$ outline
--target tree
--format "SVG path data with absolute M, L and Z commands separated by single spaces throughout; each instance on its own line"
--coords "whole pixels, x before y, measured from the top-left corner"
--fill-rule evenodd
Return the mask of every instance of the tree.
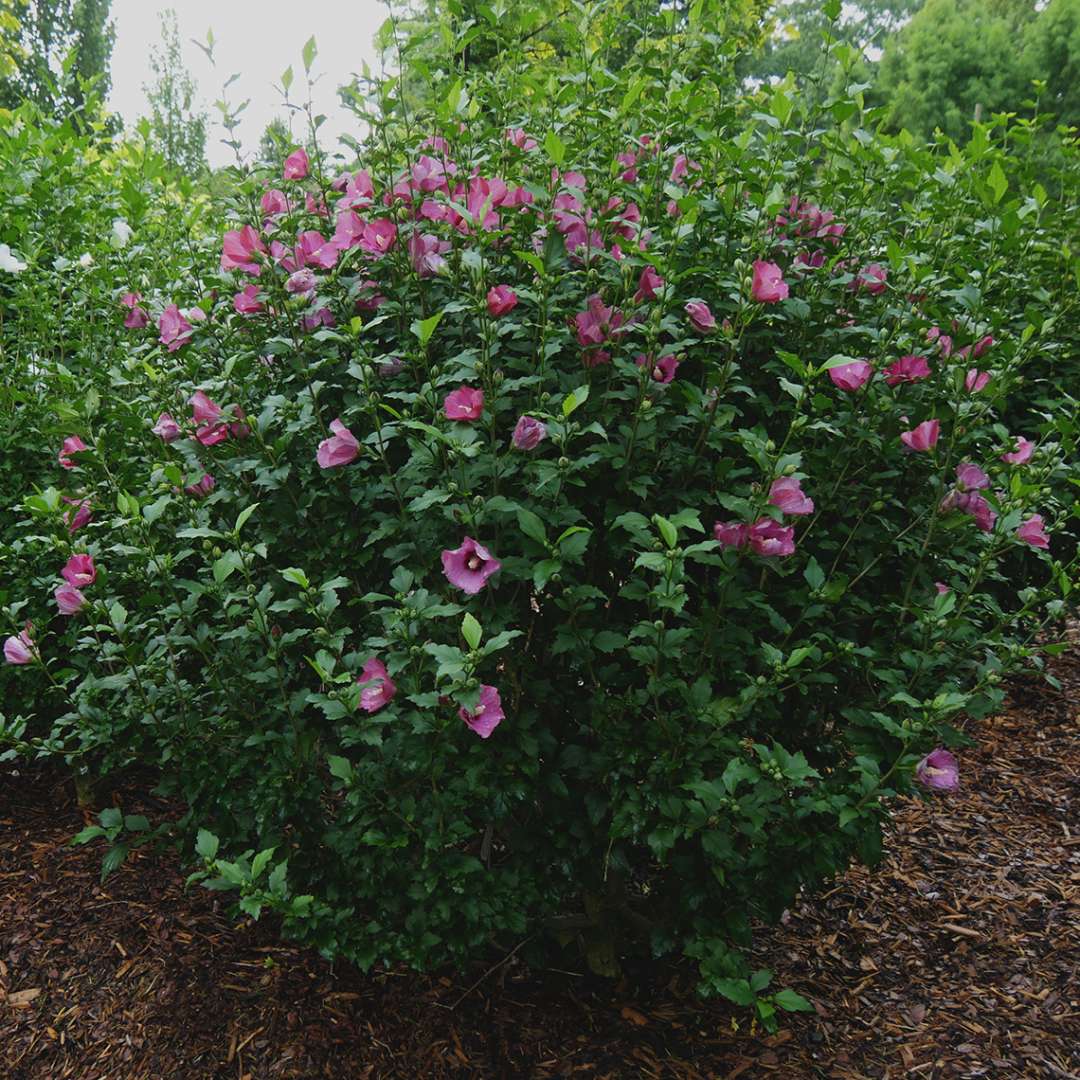
M 261 164 L 274 167 L 280 166 L 286 156 L 295 146 L 288 122 L 279 115 L 270 120 L 266 126 L 260 139 L 257 161 Z
M 830 18 L 825 5 L 818 0 L 778 0 L 770 6 L 768 14 L 769 24 L 760 50 L 745 55 L 740 65 L 740 75 L 755 79 L 783 78 L 789 70 L 822 88 L 830 86 L 835 63 L 824 55 L 822 34 L 826 31 L 862 52 L 866 63 L 871 64 L 887 39 L 909 20 L 922 6 L 924 0 L 860 0 L 856 3 L 844 3 L 835 24 Z
M 1030 59 L 1019 46 L 1037 14 L 1033 0 L 929 0 L 904 29 L 889 40 L 880 64 L 881 88 L 888 103 L 890 125 L 929 138 L 937 127 L 954 140 L 965 141 L 977 112 L 985 117 L 995 112 L 1019 110 L 1023 101 L 1032 96 Z
M 82 109 L 91 95 L 101 99 L 107 97 L 111 84 L 109 68 L 116 28 L 109 19 L 110 0 L 1 0 L 0 5 L 0 77 L 7 66 L 10 73 L 0 80 L 0 105 L 11 108 L 26 100 L 33 101 L 45 113 L 61 119 Z
M 16 0 L 0 0 L 0 79 L 7 80 L 18 72 L 18 59 L 22 56 L 19 41 L 21 26 L 17 14 Z
M 1040 106 L 1056 114 L 1057 120 L 1070 125 L 1080 125 L 1080 0 L 1052 0 L 1029 27 L 1025 45 L 1025 54 L 1032 77 L 1046 81 L 1047 89 Z
M 195 106 L 197 84 L 183 63 L 177 16 L 173 8 L 161 12 L 161 43 L 151 51 L 150 66 L 155 78 L 154 84 L 144 87 L 151 110 L 150 122 L 151 142 L 171 166 L 188 175 L 202 171 L 206 166 L 207 114 Z

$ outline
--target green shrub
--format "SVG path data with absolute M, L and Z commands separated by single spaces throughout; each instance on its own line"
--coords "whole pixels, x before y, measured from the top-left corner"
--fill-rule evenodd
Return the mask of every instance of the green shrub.
M 24 706 L 4 729 L 14 752 L 54 754 L 103 774 L 140 763 L 191 807 L 176 835 L 196 842 L 208 885 L 240 890 L 243 911 L 278 910 L 289 933 L 360 964 L 462 962 L 489 943 L 548 927 L 584 943 L 601 971 L 635 940 L 696 959 L 705 989 L 753 999 L 740 952 L 754 917 L 776 917 L 800 890 L 879 853 L 884 808 L 935 746 L 963 746 L 954 718 L 995 709 L 1007 670 L 1039 661 L 1035 641 L 1070 592 L 1076 544 L 1061 536 L 1077 416 L 1067 409 L 1005 411 L 1048 354 L 1076 366 L 1063 292 L 1076 255 L 1053 246 L 1074 192 L 1048 194 L 1007 151 L 1017 129 L 995 119 L 962 151 L 937 152 L 873 134 L 857 92 L 806 115 L 782 86 L 748 107 L 731 94 L 715 41 L 689 28 L 685 44 L 699 77 L 647 49 L 614 73 L 586 49 L 584 67 L 532 87 L 499 69 L 439 88 L 437 110 L 421 121 L 382 86 L 358 160 L 340 179 L 323 155 L 290 157 L 285 176 L 237 176 L 224 243 L 146 234 L 140 263 L 103 257 L 79 319 L 88 323 L 79 368 L 48 355 L 27 448 L 36 466 L 8 498 L 24 512 L 8 562 L 39 567 L 7 609 L 19 681 L 50 680 L 41 698 L 60 713 L 42 732 Z M 33 321 L 49 272 L 36 264 L 4 286 L 23 326 Z M 924 784 L 949 787 L 952 759 L 940 753 L 919 767 Z M 148 320 L 113 341 L 127 291 Z M 93 518 L 72 534 L 67 499 L 86 499 Z M 125 832 L 113 819 L 87 837 L 107 834 L 122 859 Z M 1043 383 L 1051 407 L 1072 391 Z M 33 648 L 13 637 L 28 618 Z M 52 601 L 66 565 L 71 589 Z

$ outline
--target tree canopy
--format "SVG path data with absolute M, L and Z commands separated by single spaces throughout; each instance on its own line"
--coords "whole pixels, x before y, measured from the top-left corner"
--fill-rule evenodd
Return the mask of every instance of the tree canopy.
M 111 0 L 0 0 L 0 106 L 14 108 L 24 101 L 31 101 L 47 114 L 61 118 L 83 108 L 92 93 L 103 100 L 111 88 L 110 63 L 115 37 L 115 26 L 109 18 Z

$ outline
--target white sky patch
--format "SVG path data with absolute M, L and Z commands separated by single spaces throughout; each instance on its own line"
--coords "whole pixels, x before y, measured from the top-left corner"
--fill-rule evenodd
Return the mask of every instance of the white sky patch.
M 250 98 L 237 132 L 249 159 L 267 124 L 276 116 L 291 120 L 299 137 L 305 131 L 303 117 L 287 110 L 278 91 L 282 73 L 291 65 L 295 76 L 289 99 L 298 104 L 308 96 L 300 50 L 311 35 L 315 35 L 318 51 L 312 74 L 317 78 L 312 95 L 316 113 L 324 113 L 328 119 L 320 130 L 320 143 L 328 150 L 336 149 L 339 135 L 346 131 L 359 135 L 355 118 L 338 104 L 336 89 L 367 63 L 374 73 L 380 69 L 372 38 L 388 16 L 385 4 L 372 0 L 175 0 L 112 0 L 111 15 L 117 29 L 111 67 L 112 87 L 108 105 L 122 116 L 128 129 L 149 110 L 143 87 L 151 82 L 149 51 L 160 43 L 160 12 L 170 7 L 176 10 L 185 63 L 194 77 L 209 120 L 207 155 L 212 167 L 234 162 L 233 151 L 220 143 L 224 134 L 213 102 L 221 97 L 222 84 L 234 73 L 241 74 L 226 92 L 232 106 Z M 208 27 L 214 31 L 216 68 L 190 39 L 205 42 Z

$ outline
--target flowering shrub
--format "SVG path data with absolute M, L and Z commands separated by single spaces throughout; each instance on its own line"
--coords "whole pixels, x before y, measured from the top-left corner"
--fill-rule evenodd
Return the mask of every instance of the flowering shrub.
M 730 93 L 716 41 L 689 30 L 702 73 L 690 81 L 647 50 L 616 74 L 591 64 L 532 99 L 506 71 L 453 83 L 437 113 L 419 120 L 385 83 L 360 107 L 371 134 L 347 169 L 297 148 L 278 175 L 235 175 L 223 226 L 159 245 L 141 264 L 110 259 L 75 371 L 63 357 L 42 357 L 52 418 L 33 432 L 14 562 L 23 591 L 9 598 L 6 687 L 38 681 L 2 730 L 14 750 L 61 756 L 100 775 L 142 763 L 191 808 L 175 835 L 196 840 L 207 885 L 239 889 L 242 911 L 276 910 L 288 932 L 358 963 L 460 961 L 490 942 L 548 927 L 583 943 L 598 971 L 635 943 L 696 959 L 705 989 L 752 999 L 740 952 L 754 917 L 776 917 L 799 890 L 878 853 L 887 798 L 915 784 L 945 790 L 964 780 L 958 713 L 983 714 L 1000 703 L 1002 674 L 1036 658 L 1035 639 L 1071 590 L 1076 544 L 1063 534 L 1076 415 L 1009 403 L 1033 363 L 1064 348 L 1054 291 L 1019 286 L 1028 263 L 1046 268 L 1057 206 L 1006 151 L 1004 121 L 989 123 L 963 153 L 871 135 L 858 94 L 829 102 L 836 128 L 776 88 L 751 115 Z M 40 278 L 36 265 L 16 277 L 25 325 Z

